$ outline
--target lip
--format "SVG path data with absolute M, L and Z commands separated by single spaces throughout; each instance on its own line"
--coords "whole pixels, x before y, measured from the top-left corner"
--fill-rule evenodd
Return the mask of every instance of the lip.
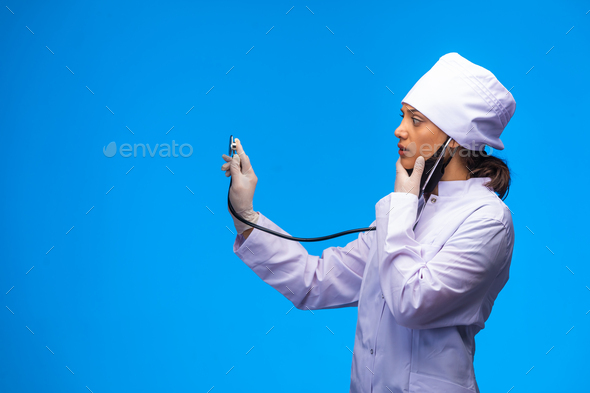
M 397 146 L 398 146 L 399 150 L 398 152 L 400 156 L 404 156 L 406 152 L 409 152 L 409 150 L 402 145 L 400 141 Z

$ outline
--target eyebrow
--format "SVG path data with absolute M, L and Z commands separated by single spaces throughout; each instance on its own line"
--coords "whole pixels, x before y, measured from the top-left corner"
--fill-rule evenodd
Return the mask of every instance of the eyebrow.
M 423 114 L 415 109 L 412 109 L 408 108 L 408 110 L 410 110 L 413 114 L 417 114 L 416 113 L 421 115 Z M 403 114 L 403 110 L 401 109 L 399 110 L 402 111 Z

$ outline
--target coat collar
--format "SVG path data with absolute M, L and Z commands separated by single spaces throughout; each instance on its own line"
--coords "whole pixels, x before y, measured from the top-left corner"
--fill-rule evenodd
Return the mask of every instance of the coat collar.
M 477 177 L 466 180 L 442 181 L 438 181 L 438 197 L 455 197 L 472 196 L 475 194 L 489 194 L 490 192 L 494 195 L 496 195 L 492 189 L 484 186 L 485 183 L 491 181 L 491 177 Z

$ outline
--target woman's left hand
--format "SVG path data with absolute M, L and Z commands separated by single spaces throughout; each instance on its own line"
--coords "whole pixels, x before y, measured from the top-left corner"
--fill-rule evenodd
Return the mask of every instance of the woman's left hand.
M 394 192 L 400 192 L 413 194 L 418 196 L 420 191 L 420 186 L 422 174 L 425 166 L 425 162 L 424 157 L 418 156 L 415 161 L 414 168 L 411 176 L 408 176 L 407 170 L 401 165 L 401 156 L 396 163 L 396 175 L 394 188 Z

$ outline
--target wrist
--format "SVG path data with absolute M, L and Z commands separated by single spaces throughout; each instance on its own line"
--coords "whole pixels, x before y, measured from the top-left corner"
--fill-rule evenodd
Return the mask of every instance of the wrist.
M 248 237 L 251 233 L 254 228 L 252 227 L 248 228 L 250 229 L 245 230 L 242 234 L 246 240 Z
M 259 216 L 260 215 L 252 210 L 250 210 L 242 213 L 238 213 L 243 219 L 256 225 L 258 220 Z M 233 217 L 234 221 L 234 225 L 239 234 L 243 234 L 246 230 L 253 229 L 253 227 L 237 219 L 237 218 Z

